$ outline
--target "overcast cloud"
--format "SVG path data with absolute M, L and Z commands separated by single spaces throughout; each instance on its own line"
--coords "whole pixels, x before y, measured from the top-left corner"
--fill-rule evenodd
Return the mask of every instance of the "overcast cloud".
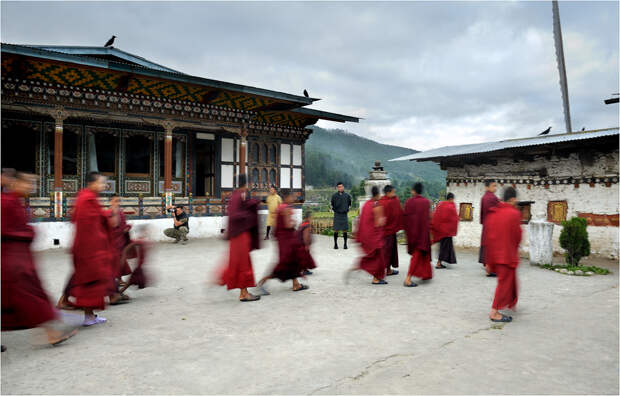
M 298 94 L 307 89 L 313 97 L 323 98 L 313 108 L 365 118 L 359 124 L 319 123 L 323 127 L 344 129 L 381 142 L 424 150 L 437 147 L 535 135 L 552 125 L 552 133 L 565 131 L 553 40 L 551 2 L 501 2 L 295 3 L 133 2 L 92 3 L 71 2 L 19 3 L 2 1 L 1 38 L 4 43 L 66 45 L 102 45 L 114 33 L 117 37 L 115 47 L 189 74 Z M 560 2 L 573 130 L 618 126 L 619 105 L 603 105 L 603 99 L 619 91 L 618 46 L 618 2 Z

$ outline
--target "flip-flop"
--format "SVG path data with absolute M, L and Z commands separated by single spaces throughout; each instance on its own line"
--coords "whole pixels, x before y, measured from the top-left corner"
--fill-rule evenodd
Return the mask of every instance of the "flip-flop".
M 435 266 L 436 269 L 443 269 L 448 268 L 442 264 L 439 265 L 441 266 Z
M 250 295 L 252 297 L 248 297 L 240 299 L 241 302 L 250 302 L 260 300 L 261 297 L 260 296 Z
M 491 321 L 494 322 L 511 322 L 513 317 L 505 315 L 502 314 L 502 318 L 500 319 L 494 319 L 490 318 Z
M 411 282 L 410 284 L 403 283 L 404 286 L 407 287 L 415 287 L 419 286 L 414 282 Z
M 398 275 L 399 273 L 399 271 L 397 270 L 392 270 L 392 273 L 388 273 L 385 275 L 389 276 Z
M 106 318 L 100 317 L 96 315 L 95 315 L 94 319 L 87 321 L 85 320 L 83 324 L 84 327 L 86 327 L 98 324 L 104 323 L 108 320 Z
M 110 302 L 110 305 L 120 305 L 125 304 L 130 302 L 130 300 L 129 299 L 125 299 L 121 297 L 122 298 L 120 298 L 114 302 Z
M 377 282 L 370 282 L 374 285 L 384 285 L 389 283 L 383 279 L 381 279 Z
M 495 277 L 497 276 L 496 273 L 488 273 L 487 272 L 486 277 Z
M 76 329 L 74 329 L 65 334 L 57 341 L 53 343 L 49 343 L 53 346 L 56 346 L 67 340 L 77 334 L 78 330 Z
M 303 272 L 303 275 L 312 275 L 313 273 L 312 271 L 306 270 Z
M 309 289 L 309 286 L 303 284 L 302 283 L 298 289 L 293 289 L 294 292 L 305 290 Z

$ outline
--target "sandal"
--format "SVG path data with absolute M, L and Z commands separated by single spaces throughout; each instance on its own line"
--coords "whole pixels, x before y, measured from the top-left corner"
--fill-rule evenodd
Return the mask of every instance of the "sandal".
M 100 317 L 96 315 L 95 316 L 94 318 L 90 320 L 86 320 L 83 322 L 83 326 L 86 327 L 98 324 L 104 323 L 108 320 L 106 318 Z
M 491 318 L 489 319 L 493 322 L 511 322 L 513 317 L 502 314 L 501 313 L 502 317 L 501 319 L 495 319 Z
M 259 296 L 254 295 L 250 294 L 249 297 L 241 298 L 240 301 L 243 302 L 250 302 L 260 300 L 261 297 Z
M 490 272 L 492 273 L 488 273 L 487 272 L 486 277 L 495 277 L 497 276 L 496 273 Z
M 388 276 L 398 275 L 399 273 L 399 271 L 397 270 L 392 270 L 392 272 L 390 273 L 385 274 Z
M 270 291 L 269 293 L 263 286 L 257 286 L 256 288 L 260 294 L 258 295 L 266 296 L 270 295 Z
M 377 282 L 372 282 L 373 285 L 384 285 L 389 283 L 383 279 L 381 279 Z
M 402 284 L 406 287 L 417 287 L 418 285 L 414 282 L 412 280 L 412 282 L 408 284 L 406 283 Z
M 309 286 L 302 284 L 300 284 L 300 287 L 296 289 L 293 289 L 294 292 L 305 290 L 309 289 Z
M 60 339 L 54 342 L 50 343 L 52 346 L 56 346 L 67 340 L 77 334 L 78 330 L 76 329 L 74 329 L 62 335 Z
M 436 269 L 443 269 L 448 268 L 442 264 L 438 265 L 440 266 L 435 266 Z

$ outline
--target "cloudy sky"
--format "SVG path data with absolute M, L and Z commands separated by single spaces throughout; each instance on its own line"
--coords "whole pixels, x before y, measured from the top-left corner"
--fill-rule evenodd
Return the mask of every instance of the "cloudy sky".
M 117 35 L 116 47 L 189 74 L 298 94 L 307 89 L 312 96 L 322 98 L 313 108 L 365 118 L 358 124 L 318 123 L 324 127 L 339 127 L 378 141 L 423 150 L 436 147 L 535 135 L 552 125 L 552 133 L 565 131 L 553 40 L 551 2 L 382 2 L 287 2 L 218 3 L 214 2 L 110 2 L 17 3 L 1 1 L 1 40 L 7 44 L 102 45 L 113 34 Z M 603 105 L 603 99 L 619 91 L 618 46 L 618 2 L 560 2 L 573 130 L 618 126 L 619 105 Z

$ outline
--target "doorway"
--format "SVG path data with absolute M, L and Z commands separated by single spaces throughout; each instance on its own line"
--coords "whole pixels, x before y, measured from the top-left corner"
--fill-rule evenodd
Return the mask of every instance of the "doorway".
M 216 158 L 215 145 L 215 141 L 209 140 L 197 139 L 195 144 L 196 150 L 196 186 L 195 195 L 200 196 L 213 197 L 215 194 L 215 162 Z

